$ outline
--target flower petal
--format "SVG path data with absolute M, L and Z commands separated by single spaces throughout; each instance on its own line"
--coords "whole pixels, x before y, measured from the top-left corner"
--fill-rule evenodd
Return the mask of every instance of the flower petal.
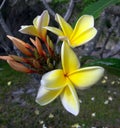
M 93 66 L 95 67 L 89 67 L 80 69 L 70 74 L 68 75 L 70 76 L 68 76 L 71 81 L 74 85 L 80 89 L 83 89 L 88 87 L 94 84 L 99 81 L 102 76 L 103 76 L 104 70 L 103 68 L 98 66 Z
M 76 55 L 73 50 L 69 47 L 68 43 L 64 42 L 63 42 L 61 50 L 61 54 L 62 66 L 65 74 L 67 74 L 71 72 L 72 72 L 80 67 L 80 64 L 78 59 Z
M 47 10 L 43 11 L 43 12 L 40 17 L 39 19 L 38 17 L 38 25 L 37 29 L 39 33 L 41 38 L 44 39 L 45 39 L 47 31 L 44 27 L 48 26 L 50 18 L 50 17 Z
M 50 90 L 53 90 L 63 88 L 66 84 L 66 80 L 64 75 L 63 70 L 57 69 L 58 70 L 54 70 L 49 72 L 44 75 L 43 75 L 42 79 L 42 83 L 44 86 L 45 87 Z
M 62 89 L 58 90 L 47 90 L 43 85 L 41 85 L 38 92 L 36 99 L 36 102 L 41 105 L 42 105 L 42 106 L 47 104 L 51 102 L 59 96 L 62 91 Z M 42 84 L 42 82 L 40 83 Z
M 65 87 L 62 93 L 61 94 L 61 99 L 62 103 L 66 110 L 76 116 L 78 115 L 80 106 L 79 103 L 78 97 L 76 93 L 76 91 L 73 86 L 73 85 L 69 83 L 69 85 Z
M 41 18 L 40 14 L 39 16 L 36 16 L 33 21 L 33 24 L 36 29 L 38 28 L 38 23 L 40 18 Z
M 43 27 L 50 31 L 59 36 L 63 36 L 64 35 L 62 31 L 59 29 L 55 27 L 54 27 L 46 26 L 48 27 Z
M 36 28 L 32 25 L 28 25 L 28 27 L 26 24 L 25 26 L 21 26 L 21 29 L 18 31 L 22 33 L 31 35 L 39 37 L 39 34 Z
M 71 26 L 58 14 L 57 13 L 55 18 L 58 23 L 59 23 L 64 34 L 66 36 L 69 38 L 70 38 L 71 33 L 72 35 L 73 30 Z
M 96 35 L 97 31 L 94 27 L 92 28 L 91 28 L 84 32 L 80 35 L 78 37 L 74 38 L 70 41 L 70 45 L 73 47 L 76 47 L 81 45 L 89 41 Z
M 72 34 L 70 38 L 71 40 L 73 37 L 73 40 L 81 34 L 94 26 L 94 20 L 93 16 L 89 15 L 84 15 L 80 17 L 77 22 Z

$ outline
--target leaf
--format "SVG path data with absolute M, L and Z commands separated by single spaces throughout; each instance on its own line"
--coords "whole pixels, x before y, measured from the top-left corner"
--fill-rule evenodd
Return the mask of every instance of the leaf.
M 96 2 L 92 3 L 85 7 L 81 14 L 82 15 L 86 14 L 93 15 L 95 19 L 99 17 L 99 16 L 105 8 L 106 8 L 119 2 L 120 2 L 120 0 L 99 0 Z
M 114 58 L 107 58 L 103 59 L 99 59 L 91 63 L 91 64 L 94 63 L 92 64 L 97 64 L 109 66 L 113 67 L 120 68 L 120 59 Z
M 69 1 L 67 0 L 55 0 L 51 2 L 55 3 L 64 3 Z
M 120 59 L 114 58 L 107 58 L 103 59 L 100 59 L 96 60 L 84 65 L 85 66 L 101 66 L 105 68 L 106 70 L 107 71 L 112 74 L 119 76 L 120 76 Z
M 96 60 L 97 58 L 93 56 L 83 56 L 80 60 L 81 65 L 85 64 L 87 61 L 92 60 Z
M 107 66 L 108 67 L 104 66 L 103 66 L 106 70 L 107 71 L 111 74 L 115 75 L 120 77 L 120 69 L 118 68 Z

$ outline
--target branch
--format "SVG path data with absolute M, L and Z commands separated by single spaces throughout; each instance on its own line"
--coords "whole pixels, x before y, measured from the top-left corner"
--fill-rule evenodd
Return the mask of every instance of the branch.
M 10 35 L 13 36 L 12 32 L 10 30 L 6 24 L 1 13 L 1 10 L 0 12 L 0 24 L 2 28 L 6 34 L 6 35 Z M 18 49 L 13 45 L 14 51 L 18 54 L 16 55 L 20 55 Z M 7 49 L 8 49 L 8 48 L 7 47 Z M 11 51 L 10 50 L 10 52 L 11 52 Z
M 107 56 L 107 58 L 110 57 L 112 57 L 118 54 L 120 54 L 120 49 L 118 50 L 114 53 Z
M 106 46 L 108 42 L 113 31 L 117 24 L 119 20 L 119 17 L 117 17 L 116 16 L 115 21 L 114 23 L 108 31 L 105 41 L 101 50 L 100 57 L 103 58 L 103 54 Z
M 4 5 L 6 0 L 3 0 L 2 4 L 0 6 L 0 24 L 2 28 L 7 35 L 9 35 L 13 36 L 12 32 L 10 30 L 5 22 L 5 21 L 2 15 L 1 10 L 2 9 Z M 15 53 L 16 51 L 17 55 L 21 55 L 18 53 L 20 53 L 17 48 L 13 45 L 14 51 Z M 3 48 L 5 49 L 7 48 L 5 48 Z M 10 50 L 9 48 L 6 49 L 9 49 Z M 9 46 L 9 45 L 8 44 L 8 46 Z M 5 50 L 5 51 L 6 51 L 7 50 Z M 12 51 L 10 51 L 10 52 L 11 52 Z
M 46 1 L 47 0 L 41 0 L 45 7 L 54 18 L 55 16 L 55 12 L 51 9 L 49 5 Z
M 69 6 L 66 13 L 64 17 L 65 20 L 68 21 L 73 11 L 74 7 L 75 3 L 74 5 L 74 0 L 71 0 L 69 4 Z
M 95 49 L 101 35 L 101 33 L 104 27 L 106 19 L 106 13 L 104 11 L 101 15 L 99 22 L 99 24 L 97 30 L 98 31 L 97 34 L 93 40 L 93 43 L 91 47 L 90 45 L 91 48 L 88 53 L 88 55 L 91 55 L 94 49 Z
M 11 35 L 12 37 L 12 32 L 11 32 L 6 24 L 2 15 L 1 10 L 0 12 L 0 24 L 2 28 L 5 32 L 7 35 Z
M 0 12 L 1 10 L 4 5 L 6 1 L 7 0 L 3 0 L 0 6 Z
M 65 16 L 64 14 L 64 18 L 67 22 L 68 21 L 72 13 L 74 8 L 75 2 L 74 0 L 70 0 L 68 9 L 67 10 Z M 56 13 L 54 11 L 49 5 L 46 1 L 47 0 L 41 0 L 45 7 L 54 18 Z

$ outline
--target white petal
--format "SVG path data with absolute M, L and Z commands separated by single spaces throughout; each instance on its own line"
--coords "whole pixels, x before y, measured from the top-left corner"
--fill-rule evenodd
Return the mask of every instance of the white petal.
M 88 67 L 79 69 L 74 72 L 70 74 L 69 73 L 69 78 L 76 87 L 80 89 L 84 89 L 93 85 L 99 81 L 97 80 L 100 80 L 103 75 L 104 71 L 105 70 L 101 67 L 97 66 L 92 66 L 94 67 Z
M 78 69 L 80 67 L 80 63 L 75 53 L 74 52 L 66 42 L 63 42 L 61 50 L 61 54 L 62 66 L 65 73 L 66 74 L 73 72 L 73 71 Z
M 55 91 L 51 90 L 48 90 L 42 85 L 41 85 L 38 92 L 36 99 L 36 102 L 42 106 L 48 104 L 58 97 L 62 91 L 62 89 L 58 90 L 53 90 Z M 40 83 L 42 84 L 42 82 Z
M 37 36 L 39 37 L 39 34 L 35 27 L 32 25 L 25 25 L 20 27 L 22 28 L 18 31 L 25 34 L 27 34 Z
M 61 100 L 63 105 L 66 110 L 76 116 L 80 113 L 79 112 L 80 106 L 78 97 L 76 93 L 76 91 L 73 86 L 74 85 L 70 84 L 69 85 L 65 87 L 63 92 L 61 94 Z
M 65 18 L 63 18 L 58 14 L 56 14 L 55 19 L 60 25 L 61 28 L 65 36 L 67 36 L 69 39 L 71 34 L 72 34 L 73 30 L 71 26 L 63 19 Z
M 63 70 L 59 69 L 58 69 L 51 71 L 47 73 L 44 75 L 43 74 L 42 80 L 41 80 L 43 85 L 48 89 L 53 90 L 63 88 L 66 84 L 66 79 L 64 75 Z
M 84 15 L 80 17 L 77 22 L 73 31 L 73 32 L 71 36 L 71 38 L 76 38 L 76 36 L 82 35 L 80 34 L 86 31 L 94 26 L 94 20 L 93 16 L 89 15 Z

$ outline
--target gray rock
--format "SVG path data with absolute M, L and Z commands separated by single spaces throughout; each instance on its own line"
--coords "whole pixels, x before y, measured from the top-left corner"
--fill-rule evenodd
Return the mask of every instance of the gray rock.
M 19 95 L 24 94 L 24 90 L 22 89 L 12 92 L 13 97 L 15 95 Z
M 32 88 L 34 89 L 28 89 L 26 93 L 28 94 L 36 92 L 36 89 Z

